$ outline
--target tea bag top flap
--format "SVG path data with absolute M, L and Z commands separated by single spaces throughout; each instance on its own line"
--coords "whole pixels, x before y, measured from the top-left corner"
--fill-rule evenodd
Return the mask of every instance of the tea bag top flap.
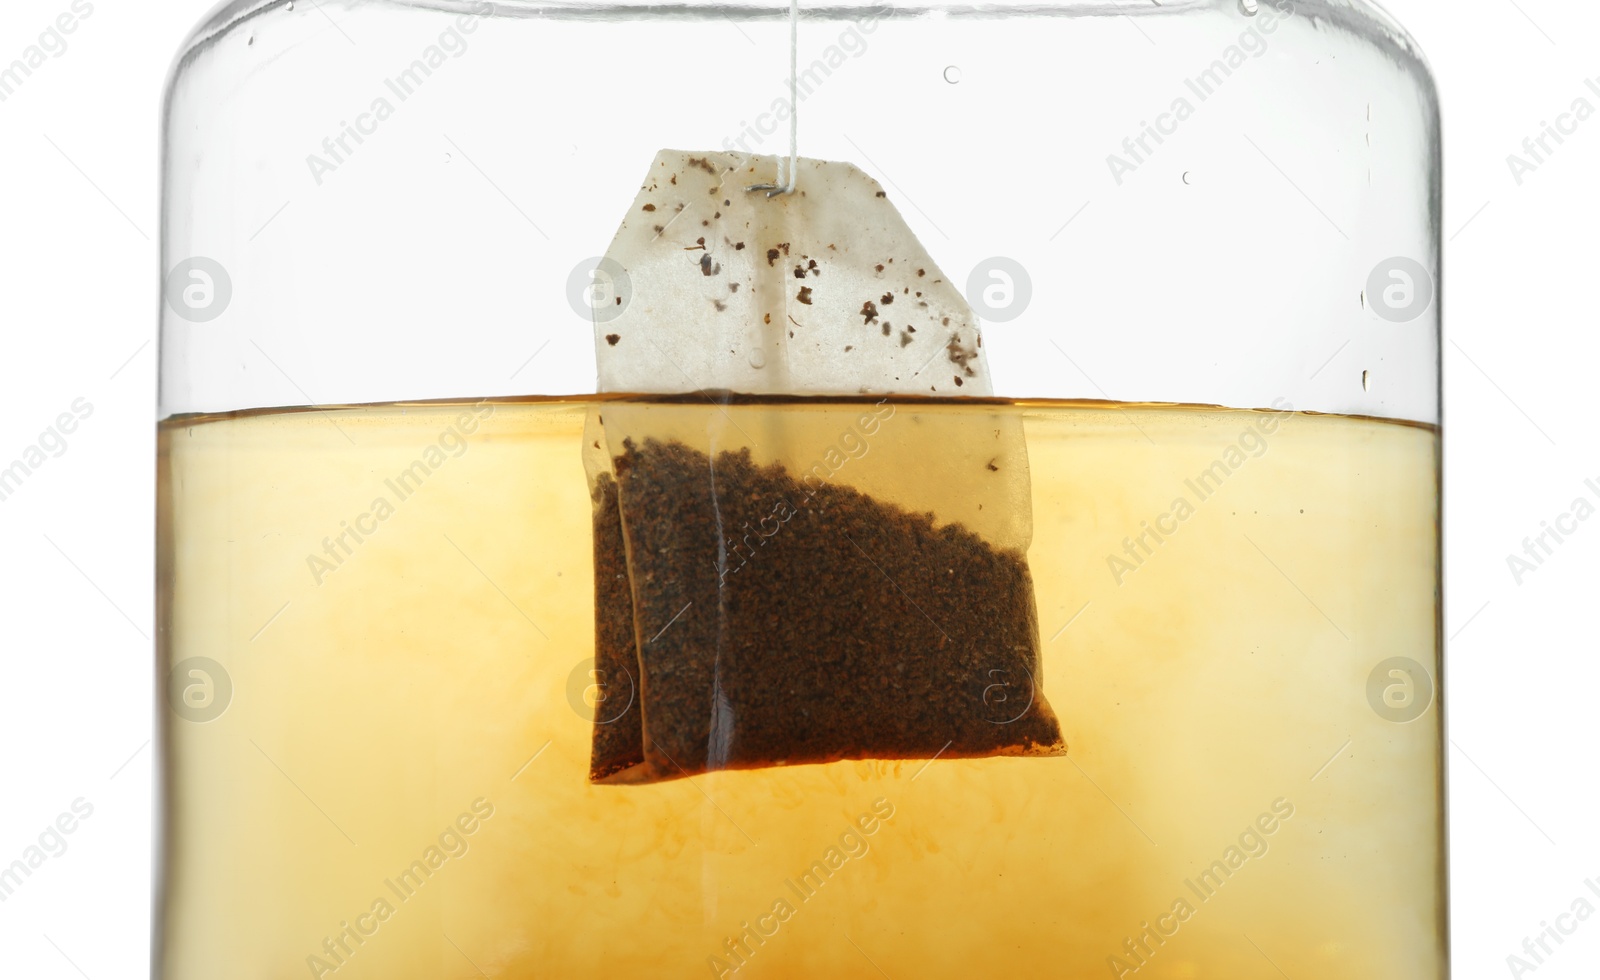
M 776 172 L 776 158 L 729 153 L 662 150 L 611 244 L 604 269 L 617 279 L 614 306 L 596 306 L 595 327 L 600 392 L 677 393 L 716 389 L 753 394 L 898 394 L 987 396 L 993 393 L 976 317 L 960 293 L 933 261 L 877 182 L 852 164 L 800 159 L 796 191 L 774 196 L 746 189 Z

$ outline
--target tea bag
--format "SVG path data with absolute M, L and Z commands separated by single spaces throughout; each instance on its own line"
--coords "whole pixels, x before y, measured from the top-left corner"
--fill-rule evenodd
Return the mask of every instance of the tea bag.
M 590 414 L 584 456 L 595 501 L 596 675 L 619 682 L 600 687 L 638 693 L 632 704 L 598 706 L 590 779 L 613 783 L 650 782 L 716 770 L 861 759 L 904 759 L 1056 754 L 1064 751 L 1058 725 L 1040 689 L 1038 627 L 1026 554 L 1032 535 L 1029 472 L 1020 420 L 1000 407 L 970 400 L 993 394 L 976 317 L 906 226 L 878 184 L 851 164 L 801 160 L 797 192 L 771 197 L 744 189 L 776 166 L 772 158 L 662 151 L 606 256 L 624 302 L 596 312 L 600 391 L 650 396 L 610 402 Z
M 616 305 L 596 309 L 596 344 L 600 392 L 667 393 L 713 389 L 789 395 L 879 393 L 951 395 L 993 394 L 976 319 L 958 289 L 943 276 L 876 181 L 851 164 L 799 159 L 797 191 L 772 197 L 744 189 L 774 171 L 775 158 L 723 153 L 660 152 L 607 254 L 612 275 L 622 269 Z

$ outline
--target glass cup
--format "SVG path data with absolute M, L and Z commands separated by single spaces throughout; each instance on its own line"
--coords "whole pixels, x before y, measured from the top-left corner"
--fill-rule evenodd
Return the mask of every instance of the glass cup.
M 1084 2 L 801 7 L 792 43 L 788 4 L 652 6 L 434 0 L 242 0 L 220 6 L 182 47 L 166 99 L 158 528 L 162 827 L 154 974 L 164 979 L 318 977 L 924 976 L 1444 978 L 1447 974 L 1439 503 L 1440 143 L 1436 89 L 1414 41 L 1365 0 L 1180 0 L 1147 7 Z M 652 301 L 607 255 L 662 147 L 770 168 L 789 153 L 792 115 L 803 160 L 849 162 L 871 178 L 974 317 L 990 384 L 968 391 L 753 392 L 665 355 L 627 355 L 649 381 L 614 391 L 599 384 L 615 310 Z M 681 513 L 603 492 L 647 435 L 717 470 L 686 494 L 724 502 L 740 448 L 787 472 L 806 503 L 868 507 L 852 534 L 881 533 L 886 551 L 855 547 L 841 528 L 716 536 L 740 560 L 671 620 L 653 617 L 687 573 L 645 580 L 645 523 Z M 754 676 L 790 723 L 761 757 L 756 708 L 712 694 L 699 717 L 660 708 L 674 658 L 708 657 L 735 673 L 762 655 Z M 1060 750 L 997 727 L 996 752 L 868 741 L 947 701 L 998 727 L 1049 705 Z M 600 744 L 699 724 L 719 750 L 628 785 L 595 778 Z M 804 614 L 800 623 L 857 624 L 838 636 L 752 619 L 762 583 L 825 566 L 864 599 Z M 1026 581 L 995 593 L 968 568 L 945 584 L 894 552 L 920 513 Z M 1024 658 L 972 689 L 942 640 L 1016 635 Z M 851 660 L 922 668 L 922 702 Z M 810 757 L 794 720 L 803 709 L 834 742 Z M 987 496 L 963 461 L 992 464 L 1005 493 Z M 976 455 L 990 428 L 1022 451 Z M 802 698 L 798 676 L 832 663 Z

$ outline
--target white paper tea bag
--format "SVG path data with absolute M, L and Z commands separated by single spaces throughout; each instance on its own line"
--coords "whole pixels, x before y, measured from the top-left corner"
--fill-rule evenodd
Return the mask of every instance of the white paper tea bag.
M 583 450 L 595 500 L 597 672 L 637 699 L 597 709 L 591 775 L 597 783 L 653 782 L 711 770 L 860 759 L 1042 755 L 1063 752 L 1058 724 L 1038 687 L 1038 631 L 1026 554 L 1032 538 L 1030 474 L 1020 417 L 1006 406 L 957 403 L 993 395 L 977 318 L 874 181 L 851 164 L 800 160 L 796 191 L 772 196 L 746 189 L 776 170 L 774 158 L 661 151 L 605 257 L 619 303 L 595 310 L 599 391 L 640 397 L 608 402 L 591 413 Z
M 595 329 L 601 392 L 669 393 L 711 389 L 753 394 L 901 394 L 989 396 L 993 393 L 976 319 L 960 293 L 931 259 L 878 183 L 852 164 L 799 159 L 797 191 L 773 196 L 745 189 L 775 171 L 775 157 L 660 151 L 606 255 L 627 276 L 629 295 L 618 309 L 600 309 Z

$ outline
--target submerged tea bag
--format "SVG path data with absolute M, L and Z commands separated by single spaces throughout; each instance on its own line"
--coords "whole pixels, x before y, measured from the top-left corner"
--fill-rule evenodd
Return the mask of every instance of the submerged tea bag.
M 596 670 L 605 688 L 638 693 L 630 703 L 597 709 L 590 777 L 596 782 L 648 783 L 713 770 L 834 761 L 1056 754 L 1064 750 L 1058 725 L 1040 689 L 1038 627 L 1026 554 L 1032 534 L 1027 456 L 1019 419 L 1001 408 L 970 399 L 993 394 L 976 319 L 873 180 L 849 164 L 801 160 L 797 192 L 771 197 L 744 189 L 773 168 L 772 158 L 662 151 L 606 256 L 625 302 L 595 315 L 601 392 L 658 396 L 610 402 L 590 415 L 584 454 L 595 504 Z

